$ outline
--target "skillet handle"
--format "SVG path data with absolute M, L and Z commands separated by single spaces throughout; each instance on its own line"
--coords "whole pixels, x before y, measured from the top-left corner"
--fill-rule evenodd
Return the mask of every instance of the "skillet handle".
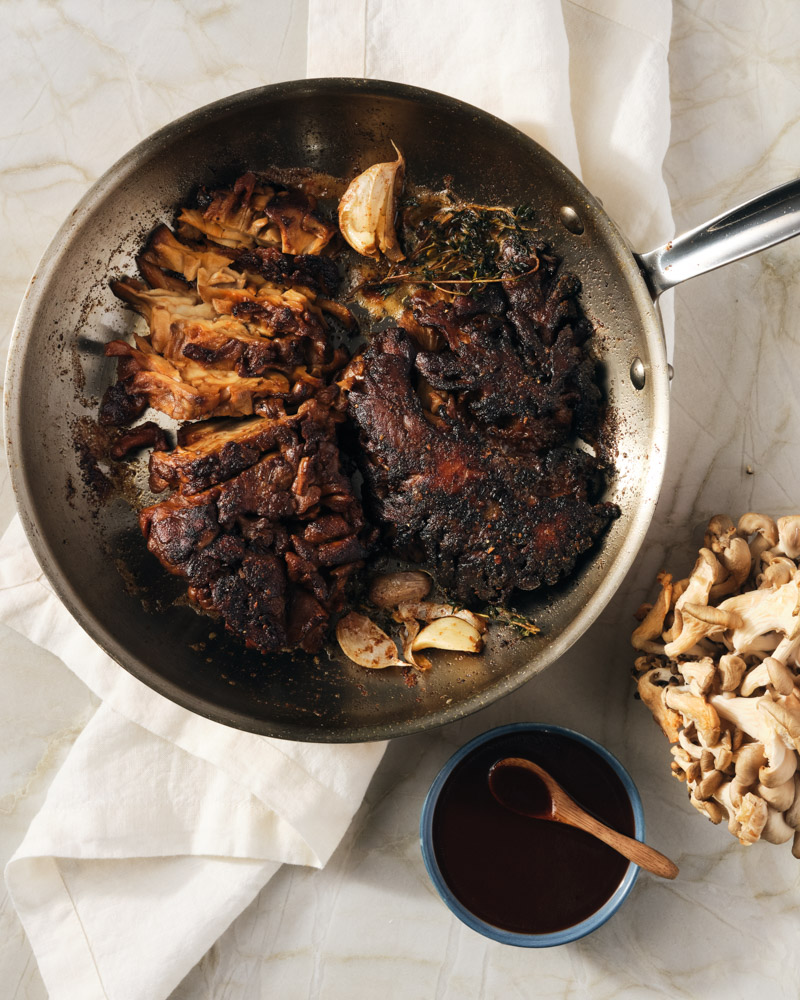
M 635 257 L 655 297 L 678 283 L 769 247 L 800 234 L 800 177 L 763 194 L 674 239 L 665 245 Z

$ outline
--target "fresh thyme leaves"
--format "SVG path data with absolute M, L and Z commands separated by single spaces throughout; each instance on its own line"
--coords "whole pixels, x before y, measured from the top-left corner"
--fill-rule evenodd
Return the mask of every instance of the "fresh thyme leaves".
M 532 222 L 535 218 L 535 209 L 529 204 L 523 204 L 516 207 L 512 210 L 512 214 L 518 222 Z
M 519 613 L 507 608 L 496 606 L 487 606 L 486 612 L 490 618 L 498 622 L 521 630 L 528 635 L 533 635 L 538 634 L 541 630 L 536 624 L 526 617 Z
M 479 290 L 482 286 L 530 273 L 539 267 L 534 245 L 534 210 L 527 204 L 510 209 L 473 204 L 444 207 L 421 222 L 414 233 L 408 234 L 406 241 L 410 246 L 406 259 L 394 266 L 378 285 L 395 285 L 400 281 L 432 285 L 452 293 L 468 294 Z M 503 250 L 509 241 L 525 249 L 522 266 L 517 255 L 513 265 Z

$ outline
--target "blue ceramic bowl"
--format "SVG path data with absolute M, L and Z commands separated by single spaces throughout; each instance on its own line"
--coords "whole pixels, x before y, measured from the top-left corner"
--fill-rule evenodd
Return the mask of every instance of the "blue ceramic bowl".
M 521 933 L 507 930 L 487 922 L 470 911 L 455 895 L 446 881 L 438 863 L 433 842 L 433 824 L 440 793 L 451 774 L 473 751 L 500 737 L 536 733 L 540 738 L 548 734 L 575 741 L 601 758 L 618 777 L 628 798 L 633 815 L 635 839 L 643 840 L 645 831 L 643 810 L 639 794 L 629 774 L 612 754 L 602 746 L 585 736 L 562 727 L 536 723 L 520 723 L 493 729 L 475 738 L 454 754 L 438 774 L 429 791 L 422 810 L 420 829 L 421 850 L 428 873 L 440 896 L 453 913 L 469 927 L 488 937 L 504 944 L 526 947 L 551 947 L 575 941 L 602 926 L 620 907 L 630 892 L 638 875 L 639 867 L 630 862 L 616 889 L 607 901 L 585 919 L 561 930 L 544 933 Z

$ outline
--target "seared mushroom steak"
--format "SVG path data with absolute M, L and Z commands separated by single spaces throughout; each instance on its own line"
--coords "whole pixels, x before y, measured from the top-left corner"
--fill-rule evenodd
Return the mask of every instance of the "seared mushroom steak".
M 365 525 L 361 507 L 341 466 L 335 438 L 336 411 L 316 398 L 301 405 L 296 414 L 240 421 L 212 422 L 190 429 L 174 453 L 155 452 L 150 463 L 157 485 L 178 485 L 182 488 L 168 500 L 142 510 L 139 521 L 149 549 L 169 572 L 187 579 L 190 598 L 203 610 L 223 616 L 227 628 L 264 653 L 297 646 L 312 653 L 320 648 L 330 615 L 343 607 L 347 582 L 369 552 L 375 533 Z
M 248 172 L 240 177 L 231 188 L 212 191 L 203 188 L 197 194 L 197 208 L 184 208 L 179 215 L 181 232 L 191 235 L 204 234 L 217 244 L 234 248 L 266 246 L 274 246 L 289 254 L 317 254 L 330 242 L 337 229 L 316 215 L 316 199 L 297 190 L 280 190 L 278 186 L 259 181 L 253 173 Z
M 107 392 L 100 414 L 104 424 L 124 424 L 138 416 L 147 404 L 184 423 L 173 451 L 151 422 L 116 437 L 118 453 L 149 443 L 156 448 L 149 459 L 152 491 L 176 490 L 168 499 L 142 510 L 138 519 L 148 547 L 168 571 L 187 580 L 189 597 L 199 609 L 223 617 L 226 627 L 263 653 L 298 647 L 313 653 L 321 647 L 330 616 L 342 608 L 348 581 L 368 553 L 376 532 L 365 524 L 361 507 L 340 464 L 336 427 L 344 418 L 347 402 L 339 387 L 327 381 L 348 359 L 347 351 L 330 345 L 325 311 L 350 318 L 340 305 L 319 297 L 334 294 L 340 278 L 335 262 L 315 256 L 336 230 L 315 215 L 313 201 L 299 192 L 279 190 L 245 174 L 230 191 L 200 192 L 198 207 L 180 212 L 180 238 L 163 224 L 155 230 L 137 262 L 144 281 L 130 277 L 112 282 L 112 290 L 145 319 L 148 334 L 108 343 L 105 354 L 118 358 L 118 381 Z
M 591 547 L 619 512 L 615 505 L 597 502 L 604 482 L 601 462 L 575 446 L 576 433 L 593 442 L 599 435 L 600 393 L 595 381 L 595 363 L 585 344 L 591 327 L 576 308 L 577 279 L 557 275 L 557 262 L 542 251 L 544 263 L 521 278 L 504 281 L 505 294 L 496 289 L 482 298 L 456 297 L 449 303 L 424 292 L 412 297 L 415 320 L 442 333 L 446 346 L 440 351 L 420 350 L 406 332 L 392 328 L 375 337 L 363 355 L 351 362 L 343 382 L 349 389 L 349 411 L 358 428 L 367 512 L 381 525 L 392 548 L 408 558 L 427 561 L 458 598 L 505 602 L 516 587 L 526 591 L 557 582 L 572 570 L 579 555 Z
M 323 313 L 310 286 L 290 285 L 292 279 L 317 275 L 316 287 L 333 288 L 339 275 L 331 261 L 319 266 L 307 262 L 314 258 L 294 257 L 272 248 L 248 251 L 249 258 L 263 271 L 261 253 L 269 253 L 273 266 L 269 273 L 283 284 L 230 265 L 237 251 L 200 242 L 188 243 L 179 240 L 166 226 L 159 226 L 137 262 L 152 288 L 133 278 L 114 281 L 111 289 L 147 321 L 149 337 L 136 336 L 134 345 L 116 339 L 106 346 L 106 355 L 120 358 L 117 386 L 108 391 L 103 407 L 105 422 L 124 421 L 128 413 L 137 411 L 132 401 L 141 399 L 175 419 L 188 420 L 211 416 L 245 416 L 253 413 L 259 400 L 275 397 L 300 402 L 324 386 L 324 376 L 342 366 L 347 353 L 329 346 Z M 127 406 L 123 396 L 131 397 Z

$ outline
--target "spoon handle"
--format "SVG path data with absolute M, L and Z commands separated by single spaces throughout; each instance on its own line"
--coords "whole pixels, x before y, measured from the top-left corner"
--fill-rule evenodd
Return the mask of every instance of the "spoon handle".
M 559 818 L 567 824 L 584 830 L 597 838 L 637 865 L 658 876 L 672 880 L 678 875 L 679 869 L 674 863 L 662 854 L 646 844 L 611 829 L 584 811 L 574 803 L 559 803 Z

